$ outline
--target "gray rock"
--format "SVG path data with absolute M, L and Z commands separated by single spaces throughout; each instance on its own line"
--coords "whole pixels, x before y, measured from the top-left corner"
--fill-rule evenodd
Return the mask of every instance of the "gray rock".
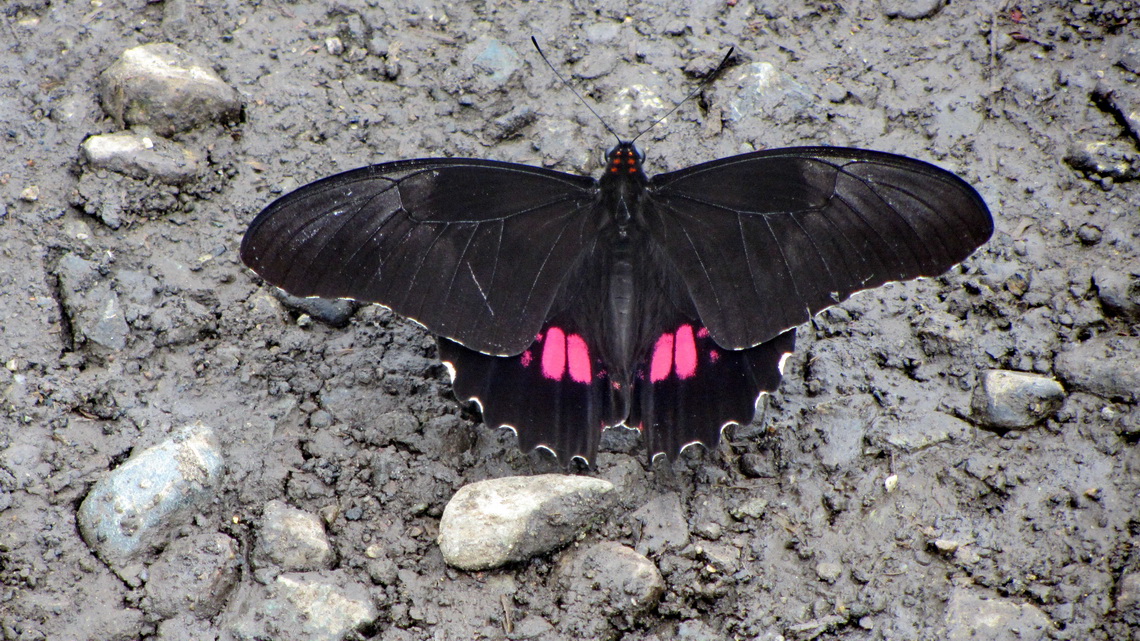
M 525 559 L 553 550 L 573 540 L 595 516 L 600 516 L 612 503 L 614 486 L 607 481 L 584 477 L 550 474 L 530 477 L 511 477 L 482 481 L 462 487 L 447 504 L 441 519 L 438 542 L 446 563 L 463 570 L 482 570 Z
M 115 350 L 121 350 L 125 348 L 129 331 L 119 300 L 116 293 L 109 291 L 99 293 L 103 294 L 94 308 L 88 310 L 84 333 L 87 339 L 105 347 Z
M 958 588 L 951 594 L 945 618 L 947 629 L 945 638 L 949 641 L 977 641 L 981 639 L 988 641 L 1037 641 L 1045 638 L 1052 627 L 1050 620 L 1041 610 L 1029 604 L 1019 605 L 1013 601 L 995 598 L 987 599 L 968 588 Z
M 746 499 L 730 510 L 730 515 L 737 520 L 742 521 L 749 519 L 761 519 L 768 513 L 768 509 L 769 504 L 767 500 L 761 497 L 751 497 Z
M 535 122 L 539 115 L 529 104 L 515 107 L 505 114 L 495 119 L 488 129 L 488 134 L 494 139 L 500 141 L 518 136 L 521 130 Z
M 1134 319 L 1140 318 L 1140 268 L 1124 271 L 1109 267 L 1101 267 L 1094 271 L 1092 278 L 1093 283 L 1104 311 L 1109 315 L 1116 316 L 1123 316 Z
M 88 599 L 86 603 L 68 604 L 77 611 L 69 613 L 70 623 L 61 629 L 57 628 L 58 634 L 45 638 L 92 641 L 133 641 L 143 638 L 143 630 L 146 624 L 144 614 L 140 610 L 94 599 Z M 44 639 L 44 636 L 32 635 L 24 638 L 37 639 Z
M 236 603 L 223 626 L 234 638 L 244 641 L 252 641 L 269 638 L 279 641 L 339 641 L 351 632 L 371 623 L 378 615 L 367 588 L 339 570 L 316 573 L 296 573 L 284 574 L 276 578 L 265 591 L 246 595 Z
M 317 516 L 290 506 L 279 500 L 271 500 L 266 506 L 258 529 L 253 561 L 256 566 L 263 567 L 272 564 L 287 572 L 319 570 L 329 568 L 333 560 L 333 551 L 320 520 Z
M 757 62 L 744 65 L 732 71 L 731 81 L 723 86 L 728 87 L 735 87 L 734 94 L 724 101 L 726 106 L 724 116 L 731 121 L 738 121 L 751 117 L 757 117 L 769 112 L 782 103 L 790 105 L 794 111 L 799 111 L 814 103 L 814 98 L 806 88 L 797 82 L 788 74 L 778 70 L 776 66 L 768 62 Z
M 1072 389 L 1084 391 L 1100 396 L 1132 403 L 1140 399 L 1140 339 L 1128 336 L 1104 335 L 1091 339 L 1057 355 L 1055 369 L 1059 377 Z
M 555 575 L 565 596 L 563 600 L 581 605 L 567 612 L 560 625 L 563 629 L 573 629 L 582 638 L 613 638 L 613 625 L 609 622 L 614 616 L 629 621 L 654 608 L 664 593 L 665 582 L 657 568 L 650 560 L 628 547 L 615 542 L 601 542 L 575 551 L 563 558 Z
M 902 417 L 899 421 L 890 420 L 882 422 L 886 430 L 885 440 L 893 446 L 908 451 L 918 451 L 942 443 L 954 440 L 961 440 L 969 436 L 973 427 L 965 421 L 941 412 L 932 412 L 928 415 Z
M 680 498 L 675 492 L 656 496 L 633 513 L 632 517 L 634 522 L 636 543 L 636 550 L 642 554 L 658 554 L 668 549 L 680 549 L 690 542 L 690 534 L 685 515 L 680 504 Z
M 152 43 L 128 49 L 100 78 L 100 96 L 104 109 L 122 126 L 147 125 L 160 135 L 167 136 L 209 122 L 238 120 L 241 112 L 241 103 L 237 92 L 225 83 L 212 69 L 192 55 L 170 43 Z
M 1093 90 L 1092 95 L 1098 102 L 1108 105 L 1126 124 L 1133 137 L 1140 137 L 1140 90 L 1130 84 L 1121 82 L 1114 82 L 1108 78 L 1099 81 Z
M 1140 74 L 1140 38 L 1135 38 L 1125 41 L 1121 47 L 1118 63 L 1121 67 L 1135 74 Z
M 1056 412 L 1064 401 L 1065 391 L 1062 385 L 1051 377 L 1005 370 L 988 370 L 981 375 L 979 383 L 975 388 L 972 403 L 973 417 L 991 427 L 1006 429 L 1019 429 L 1033 426 Z
M 199 641 L 203 639 L 217 639 L 217 630 L 210 622 L 199 619 L 190 613 L 183 613 L 159 622 L 154 638 L 155 641 Z
M 512 48 L 497 39 L 486 36 L 480 36 L 468 47 L 468 55 L 472 57 L 471 66 L 484 73 L 485 90 L 492 91 L 499 89 L 510 80 L 513 75 L 521 66 L 521 58 Z
M 182 184 L 195 179 L 201 171 L 202 155 L 180 144 L 158 136 L 149 136 L 126 132 L 90 136 L 81 145 L 85 158 L 94 167 L 119 172 L 137 179 L 151 177 L 168 184 Z
M 1076 235 L 1079 241 L 1086 246 L 1090 246 L 1098 244 L 1103 239 L 1103 231 L 1099 226 L 1088 223 L 1084 223 L 1078 229 Z
M 819 562 L 815 568 L 818 577 L 823 581 L 829 583 L 833 583 L 842 576 L 843 569 L 840 564 L 832 562 Z
M 514 628 L 507 638 L 514 640 L 519 640 L 532 639 L 539 640 L 551 638 L 550 636 L 554 631 L 554 627 L 545 619 L 539 616 L 532 614 L 528 614 L 514 625 Z
M 615 542 L 606 541 L 578 550 L 564 558 L 559 566 L 558 574 L 566 589 L 580 598 L 599 605 L 607 615 L 619 613 L 638 614 L 652 609 L 664 593 L 665 585 L 663 578 L 654 563 L 633 549 Z
M 925 19 L 934 16 L 944 5 L 946 0 L 881 0 L 881 4 L 884 14 L 889 17 L 896 17 L 911 20 Z
M 617 48 L 611 47 L 599 47 L 590 50 L 575 66 L 573 73 L 574 77 L 586 79 L 595 79 L 611 73 L 619 62 Z
M 924 315 L 917 330 L 924 353 L 929 356 L 958 353 L 969 340 L 969 333 L 965 329 L 961 320 L 949 313 L 938 311 L 932 311 Z
M 700 619 L 690 619 L 680 622 L 677 626 L 675 634 L 672 638 L 678 641 L 721 641 L 727 637 L 711 625 Z
M 210 499 L 223 474 L 223 460 L 212 429 L 199 423 L 185 428 L 172 438 L 133 456 L 96 483 L 80 506 L 78 517 L 80 531 L 84 539 L 97 555 L 113 569 L 120 569 L 135 560 L 152 547 L 165 543 L 170 530 L 195 512 L 199 506 Z
M 1097 140 L 1093 141 L 1079 141 L 1072 144 L 1064 156 L 1064 161 L 1075 169 L 1100 178 L 1108 178 L 1118 182 L 1136 179 L 1140 174 L 1140 163 L 1136 163 L 1136 153 L 1131 146 L 1121 142 Z
M 289 308 L 300 311 L 328 325 L 335 327 L 345 327 L 360 305 L 356 301 L 341 299 L 330 299 L 315 297 L 296 297 L 282 290 L 274 288 L 272 293 Z
M 1132 571 L 1122 575 L 1117 585 L 1117 594 L 1115 604 L 1116 611 L 1123 622 L 1134 627 L 1134 629 L 1140 629 L 1140 572 Z
M 148 569 L 148 577 L 145 589 L 150 605 L 149 610 L 163 618 L 168 618 L 189 612 L 201 619 L 207 619 L 216 615 L 224 605 L 229 594 L 238 581 L 241 563 L 240 551 L 236 542 L 224 534 L 215 532 L 177 539 L 168 546 Z
M 126 346 L 130 331 L 117 295 L 112 289 L 109 279 L 100 274 L 97 264 L 70 253 L 66 253 L 59 261 L 56 272 L 59 279 L 63 307 L 71 322 L 72 340 L 79 345 L 88 341 L 112 350 L 122 350 Z
M 854 461 L 862 455 L 864 438 L 870 422 L 867 418 L 877 404 L 869 394 L 856 394 L 833 401 L 817 404 L 806 417 L 805 433 L 819 433 L 822 443 L 818 450 L 818 455 L 823 465 L 830 470 L 836 470 Z

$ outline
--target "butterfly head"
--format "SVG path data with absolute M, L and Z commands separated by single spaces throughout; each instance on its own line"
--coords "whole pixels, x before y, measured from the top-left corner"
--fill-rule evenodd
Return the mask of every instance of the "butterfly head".
M 643 175 L 642 165 L 644 160 L 644 154 L 631 142 L 621 142 L 606 153 L 606 175 Z

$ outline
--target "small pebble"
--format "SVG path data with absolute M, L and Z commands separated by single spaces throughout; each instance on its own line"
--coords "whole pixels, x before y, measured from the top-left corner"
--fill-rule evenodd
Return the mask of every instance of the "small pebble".
M 1100 242 L 1103 233 L 1100 227 L 1087 223 L 1080 226 L 1077 232 L 1077 236 L 1081 243 L 1087 245 L 1094 245 Z
M 1065 399 L 1065 391 L 1062 385 L 1052 378 L 1035 374 L 1003 370 L 988 370 L 981 375 L 979 383 L 975 389 L 972 404 L 973 416 L 986 425 L 1002 429 L 1023 429 L 1037 424 L 1057 411 Z
M 842 574 L 842 566 L 836 563 L 828 562 L 821 562 L 815 567 L 818 578 L 828 583 L 834 583 Z
M 322 569 L 330 566 L 333 559 L 333 551 L 320 520 L 317 516 L 290 506 L 279 500 L 272 500 L 266 504 L 258 530 L 253 559 L 256 566 L 263 567 L 271 564 L 285 571 L 302 571 Z
M 951 554 L 958 550 L 960 543 L 956 541 L 942 539 L 938 539 L 933 542 L 934 546 L 939 552 Z

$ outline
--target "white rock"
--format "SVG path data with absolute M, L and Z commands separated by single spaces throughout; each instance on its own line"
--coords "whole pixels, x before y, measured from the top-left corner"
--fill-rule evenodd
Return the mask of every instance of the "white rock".
M 271 563 L 285 571 L 304 571 L 324 569 L 330 566 L 333 559 L 333 551 L 319 518 L 315 515 L 292 507 L 279 500 L 273 500 L 266 505 L 258 531 L 254 559 L 255 565 L 264 566 Z
M 946 641 L 977 641 L 983 639 L 991 641 L 1037 641 L 1047 638 L 1047 631 L 1053 627 L 1050 620 L 1042 611 L 1030 604 L 1018 604 L 1010 600 L 997 598 L 987 599 L 969 588 L 957 588 L 951 595 L 946 614 Z
M 199 174 L 202 159 L 200 154 L 174 142 L 158 136 L 146 136 L 128 132 L 93 135 L 82 143 L 81 147 L 87 160 L 92 166 L 122 173 L 138 179 L 143 179 L 152 176 L 165 183 L 180 184 L 192 180 Z
M 599 516 L 610 506 L 614 487 L 609 481 L 585 477 L 550 474 L 530 477 L 511 477 L 482 481 L 462 487 L 446 506 L 441 520 L 438 541 L 446 563 L 464 570 L 482 570 L 530 558 L 557 548 L 573 540 L 595 516 Z
M 231 599 L 230 608 L 222 617 L 221 626 L 225 632 L 224 637 L 247 641 L 270 639 L 277 641 L 341 641 L 345 636 L 375 620 L 377 612 L 368 589 L 341 571 L 282 574 L 265 587 L 255 582 L 243 585 L 240 594 Z

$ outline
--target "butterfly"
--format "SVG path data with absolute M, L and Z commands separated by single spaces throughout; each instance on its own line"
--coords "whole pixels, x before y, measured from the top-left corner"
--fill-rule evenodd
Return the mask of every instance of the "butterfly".
M 440 357 L 451 373 L 456 396 L 477 401 L 486 425 L 512 427 L 524 452 L 543 446 L 562 458 L 594 461 L 603 429 L 622 425 L 640 430 L 649 454 L 673 456 L 692 443 L 715 448 L 724 426 L 751 422 L 760 396 L 778 388 L 784 361 L 794 349 L 796 327 L 854 293 L 895 281 L 938 276 L 965 259 L 990 238 L 994 222 L 980 195 L 960 177 L 925 162 L 884 152 L 839 147 L 796 147 L 747 153 L 648 178 L 642 152 L 631 142 L 621 142 L 609 151 L 602 176 L 593 178 L 519 164 L 475 159 L 419 159 L 384 163 L 341 173 L 304 186 L 272 202 L 251 223 L 241 243 L 241 260 L 266 281 L 294 295 L 353 299 L 382 305 L 437 334 Z

